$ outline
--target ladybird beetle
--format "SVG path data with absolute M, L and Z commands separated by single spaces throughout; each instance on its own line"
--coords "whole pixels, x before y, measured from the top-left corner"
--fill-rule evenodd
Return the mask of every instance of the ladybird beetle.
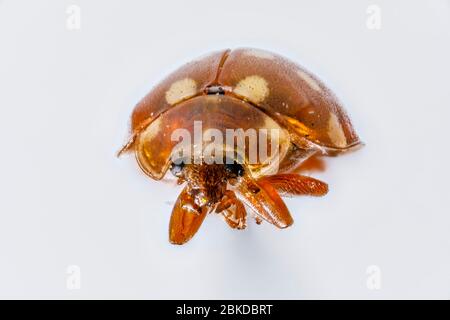
M 247 48 L 213 52 L 183 66 L 168 76 L 148 93 L 134 108 L 131 118 L 131 137 L 119 153 L 134 151 L 139 167 L 152 179 L 161 180 L 169 170 L 184 187 L 174 205 L 169 226 L 169 241 L 174 244 L 185 244 L 197 232 L 207 214 L 214 212 L 222 215 L 229 226 L 236 229 L 244 229 L 246 224 L 247 207 L 254 216 L 258 224 L 264 220 L 280 228 L 286 228 L 294 222 L 281 196 L 305 195 L 320 196 L 327 194 L 328 185 L 322 181 L 296 173 L 303 162 L 314 155 L 334 156 L 357 148 L 362 145 L 345 111 L 333 93 L 315 76 L 298 65 L 279 55 L 263 50 Z M 224 133 L 228 130 L 276 130 L 278 142 L 265 160 L 249 161 L 249 152 L 239 153 L 226 150 L 226 158 L 224 162 L 207 161 L 205 154 L 201 154 L 198 161 L 192 161 L 192 157 L 177 159 L 174 155 L 180 140 L 173 139 L 173 132 L 181 128 L 192 134 L 195 130 L 195 123 L 202 123 L 201 133 L 211 129 Z M 215 144 L 215 150 L 236 149 L 234 145 L 222 141 Z M 257 135 L 253 143 L 266 142 L 275 145 L 266 135 Z M 204 151 L 205 145 L 202 140 L 199 145 L 188 139 L 187 144 Z M 245 139 L 244 146 L 251 147 L 251 139 Z

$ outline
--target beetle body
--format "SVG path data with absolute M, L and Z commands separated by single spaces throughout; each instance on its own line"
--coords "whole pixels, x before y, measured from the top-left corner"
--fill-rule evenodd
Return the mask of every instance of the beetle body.
M 276 54 L 256 49 L 243 48 L 215 52 L 185 65 L 167 77 L 136 105 L 131 118 L 131 138 L 119 153 L 134 150 L 139 165 L 146 174 L 156 180 L 162 179 L 169 169 L 185 187 L 175 203 L 169 227 L 169 240 L 175 244 L 182 244 L 188 241 L 197 231 L 206 215 L 211 212 L 221 213 L 230 227 L 242 229 L 246 226 L 246 205 L 255 216 L 258 222 L 264 220 L 280 228 L 285 228 L 292 224 L 293 220 L 280 195 L 309 195 L 318 196 L 326 194 L 328 187 L 326 183 L 294 173 L 303 161 L 314 155 L 336 155 L 357 148 L 361 143 L 344 109 L 331 91 L 313 75 L 298 65 Z M 180 141 L 173 136 L 180 129 L 191 137 L 200 129 L 202 138 L 207 133 L 215 133 L 214 139 L 196 141 L 183 138 L 184 146 L 189 145 L 194 153 L 178 158 Z M 237 137 L 219 140 L 220 134 L 226 136 L 230 132 L 260 131 L 252 137 L 244 136 L 242 147 L 238 151 L 235 144 Z M 276 143 L 271 138 L 270 133 L 276 132 Z M 196 128 L 196 124 L 201 124 L 201 129 Z M 258 156 L 251 159 L 255 151 Z

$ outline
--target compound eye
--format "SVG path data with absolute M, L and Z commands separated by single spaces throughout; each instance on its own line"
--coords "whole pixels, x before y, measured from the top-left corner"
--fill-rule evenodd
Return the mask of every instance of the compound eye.
M 226 163 L 225 165 L 225 169 L 231 174 L 235 176 L 243 176 L 244 172 L 245 171 L 243 166 L 235 161 L 233 162 L 235 163 Z
M 170 170 L 172 174 L 176 177 L 182 176 L 181 175 L 181 174 L 185 165 L 185 163 L 183 162 L 172 162 L 171 167 L 170 165 Z

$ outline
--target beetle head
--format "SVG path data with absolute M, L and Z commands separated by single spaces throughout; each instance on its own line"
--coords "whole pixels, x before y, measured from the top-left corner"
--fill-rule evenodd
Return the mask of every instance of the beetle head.
M 171 163 L 170 170 L 178 179 L 179 184 L 186 183 L 174 206 L 169 227 L 169 240 L 175 244 L 182 244 L 188 241 L 198 230 L 208 212 L 216 210 L 223 204 L 222 200 L 227 198 L 226 192 L 229 188 L 237 199 L 238 203 L 247 205 L 260 220 L 265 220 L 280 228 L 285 228 L 292 224 L 293 220 L 286 206 L 273 186 L 261 180 L 254 180 L 249 170 L 245 165 L 235 162 L 226 162 L 222 164 L 210 164 L 204 163 L 196 164 L 181 162 Z
M 187 185 L 184 191 L 189 195 L 184 201 L 196 211 L 201 212 L 201 208 L 205 208 L 209 211 L 213 209 L 222 199 L 227 189 L 232 190 L 238 199 L 252 210 L 256 216 L 273 224 L 280 228 L 284 228 L 292 224 L 293 221 L 285 204 L 275 189 L 272 185 L 261 180 L 255 180 L 246 166 L 235 161 L 225 161 L 225 164 L 187 164 L 183 162 L 172 163 L 171 168 L 171 172 L 178 177 L 179 184 L 187 182 Z
M 173 162 L 170 167 L 172 174 L 178 178 L 178 183 L 181 184 L 186 182 L 188 190 L 194 201 L 199 207 L 206 206 L 212 206 L 221 200 L 227 189 L 228 184 L 233 185 L 246 174 L 245 166 L 234 161 L 226 161 L 222 164 L 213 163 L 209 164 L 203 162 L 199 164 L 188 163 L 182 162 Z

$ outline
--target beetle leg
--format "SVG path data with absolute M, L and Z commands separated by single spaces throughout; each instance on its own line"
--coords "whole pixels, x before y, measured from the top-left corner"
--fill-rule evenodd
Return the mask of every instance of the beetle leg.
M 240 230 L 244 229 L 247 225 L 246 216 L 247 218 L 247 213 L 244 206 L 241 201 L 237 198 L 234 192 L 230 190 L 227 190 L 223 199 L 218 205 L 215 212 L 221 212 L 226 221 L 231 228 Z
M 278 174 L 276 175 L 266 176 L 259 179 L 258 183 L 264 182 L 272 185 L 281 195 L 285 196 L 306 195 L 317 196 L 321 196 L 325 195 L 328 191 L 328 186 L 325 182 L 306 176 L 295 174 Z
M 185 187 L 179 196 L 174 206 L 171 217 L 169 227 L 169 239 L 172 244 L 183 244 L 190 240 L 193 237 L 200 227 L 208 212 L 208 208 L 206 206 L 200 207 L 196 205 L 193 198 L 188 191 L 187 187 Z
M 230 191 L 232 190 L 227 190 L 226 189 L 225 194 L 222 199 L 217 205 L 215 209 L 216 214 L 217 213 L 220 213 L 232 206 L 234 202 L 235 197 L 236 199 L 234 192 Z
M 260 225 L 262 223 L 262 219 L 258 216 L 253 217 L 255 218 L 255 220 L 256 224 Z
M 271 223 L 279 228 L 285 228 L 293 224 L 293 220 L 288 209 L 276 190 L 271 184 L 265 181 L 255 181 L 247 175 L 242 177 L 241 181 L 235 185 L 237 198 L 252 209 L 253 212 L 259 217 Z
M 235 204 L 235 206 L 225 210 L 222 214 L 224 218 L 227 223 L 231 228 L 241 230 L 245 229 L 247 225 L 246 222 L 246 211 L 244 205 L 238 199 Z
M 230 190 L 227 190 L 223 200 L 220 202 L 216 208 L 216 212 L 221 213 L 229 226 L 234 229 L 245 229 L 246 225 L 246 211 L 244 206 L 240 200 L 236 196 L 234 192 Z

